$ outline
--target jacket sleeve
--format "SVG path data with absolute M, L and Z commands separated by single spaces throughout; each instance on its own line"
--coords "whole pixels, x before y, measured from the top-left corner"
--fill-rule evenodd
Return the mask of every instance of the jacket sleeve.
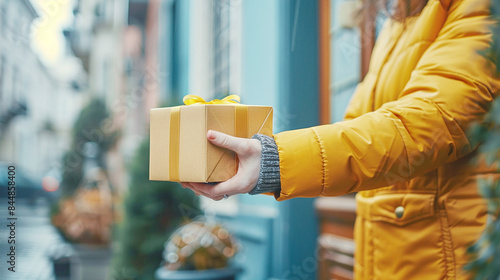
M 378 188 L 405 181 L 432 170 L 445 163 L 453 161 L 471 152 L 474 148 L 465 133 L 471 124 L 481 122 L 488 110 L 499 87 L 499 80 L 495 77 L 493 64 L 478 52 L 488 48 L 491 42 L 490 22 L 487 8 L 480 12 L 476 12 L 466 15 L 462 12 L 450 13 L 446 22 L 436 39 L 425 52 L 414 70 L 409 81 L 397 100 L 386 103 L 377 110 L 343 122 L 304 129 L 284 132 L 275 135 L 280 159 L 281 192 L 275 195 L 279 201 L 295 197 L 334 196 L 353 192 Z

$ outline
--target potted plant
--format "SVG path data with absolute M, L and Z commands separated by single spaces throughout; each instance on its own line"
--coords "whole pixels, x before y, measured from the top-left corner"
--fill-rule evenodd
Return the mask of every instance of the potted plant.
M 74 255 L 71 261 L 71 271 L 72 279 L 104 279 L 108 273 L 111 254 L 109 246 L 111 237 L 111 231 L 114 221 L 114 217 L 113 200 L 106 175 L 102 169 L 98 168 L 94 168 L 87 173 L 84 179 L 84 183 L 80 186 L 72 197 L 62 200 L 59 207 L 59 212 L 52 217 L 52 222 L 55 227 L 58 228 L 63 237 L 72 244 Z
M 70 258 L 71 279 L 106 279 L 111 259 L 111 234 L 115 220 L 115 203 L 116 199 L 105 168 L 105 156 L 110 147 L 115 143 L 118 136 L 116 131 L 102 131 L 102 123 L 108 118 L 109 114 L 103 101 L 99 99 L 92 99 L 82 110 L 73 128 L 71 149 L 64 156 L 62 166 L 62 179 L 61 186 L 63 195 L 58 202 L 53 205 L 51 213 L 51 220 L 65 241 L 71 245 L 73 255 Z
M 165 249 L 163 253 L 164 264 L 156 271 L 156 279 L 163 280 L 196 280 L 200 279 L 213 280 L 234 280 L 237 275 L 241 272 L 240 268 L 233 267 L 229 265 L 229 261 L 233 258 L 238 250 L 238 244 L 227 229 L 226 229 L 214 220 L 200 217 L 194 221 L 183 226 L 173 233 L 169 239 L 165 244 Z

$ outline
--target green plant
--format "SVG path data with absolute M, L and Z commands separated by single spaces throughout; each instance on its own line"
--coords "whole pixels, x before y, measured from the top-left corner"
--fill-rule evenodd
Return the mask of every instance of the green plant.
M 70 149 L 64 155 L 62 161 L 62 178 L 61 187 L 63 196 L 68 197 L 72 196 L 76 188 L 79 184 L 83 175 L 84 152 L 83 148 L 85 143 L 90 141 L 97 143 L 99 150 L 97 158 L 98 165 L 105 169 L 105 156 L 110 147 L 115 143 L 119 133 L 109 128 L 109 113 L 104 102 L 100 99 L 94 98 L 82 109 L 72 129 L 72 139 Z
M 115 143 L 119 133 L 109 127 L 109 113 L 104 102 L 101 99 L 95 98 L 90 100 L 86 106 L 82 109 L 73 127 L 71 134 L 71 143 L 70 148 L 64 155 L 62 161 L 62 179 L 61 183 L 62 197 L 52 205 L 50 216 L 53 224 L 65 240 L 71 243 L 94 244 L 105 245 L 109 244 L 110 228 L 112 226 L 114 217 L 112 213 L 113 206 L 106 202 L 92 208 L 98 212 L 99 219 L 95 216 L 90 216 L 80 211 L 81 204 L 75 202 L 75 192 L 82 182 L 85 156 L 84 144 L 88 142 L 95 142 L 99 151 L 96 158 L 97 165 L 102 168 L 103 176 L 107 177 L 105 167 L 105 156 L 110 147 Z M 48 124 L 46 129 L 50 132 L 50 125 Z M 90 192 L 87 191 L 87 197 L 91 197 Z M 79 191 L 82 195 L 83 190 Z M 76 208 L 77 203 L 80 207 Z M 112 188 L 110 191 L 112 197 Z M 71 233 L 68 232 L 71 227 Z M 105 212 L 109 209 L 109 213 Z M 106 210 L 101 211 L 101 208 Z
M 479 182 L 479 190 L 485 198 L 487 202 L 489 217 L 488 223 L 484 232 L 476 244 L 469 248 L 469 252 L 473 255 L 473 260 L 466 268 L 474 272 L 476 280 L 493 280 L 500 279 L 500 180 L 495 180 L 485 180 Z M 486 126 L 476 126 L 473 130 L 472 134 L 475 141 L 479 141 L 483 143 L 480 149 L 482 155 L 484 155 L 487 164 L 500 167 L 500 100 L 498 97 L 493 104 L 491 109 L 485 121 Z M 496 24 L 492 27 L 493 39 L 491 47 L 484 54 L 497 66 L 497 76 L 500 76 L 500 1 L 491 1 L 491 15 Z
M 129 170 L 131 178 L 124 204 L 124 213 L 122 221 L 119 225 L 116 233 L 117 241 L 113 246 L 114 252 L 112 264 L 112 279 L 154 279 L 154 273 L 160 264 L 165 243 L 172 231 L 184 222 L 188 221 L 201 213 L 197 197 L 190 190 L 184 189 L 177 183 L 156 181 L 149 181 L 149 138 L 147 138 L 138 149 Z

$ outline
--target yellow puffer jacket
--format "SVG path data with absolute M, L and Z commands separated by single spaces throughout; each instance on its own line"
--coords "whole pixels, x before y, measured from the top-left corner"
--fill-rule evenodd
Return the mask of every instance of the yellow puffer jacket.
M 461 267 L 469 261 L 465 249 L 477 240 L 485 226 L 487 213 L 484 201 L 477 192 L 477 180 L 483 178 L 500 178 L 497 169 L 474 162 L 477 147 L 466 134 L 472 124 L 481 122 L 500 86 L 500 81 L 493 76 L 493 65 L 478 52 L 489 47 L 491 40 L 488 0 L 429 0 L 421 14 L 407 20 L 406 25 L 388 19 L 378 39 L 372 57 L 369 72 L 358 88 L 348 108 L 345 122 L 280 133 L 274 136 L 279 149 L 282 191 L 276 196 L 279 201 L 296 197 L 336 196 L 357 191 L 357 218 L 355 230 L 356 252 L 355 279 L 426 279 L 470 279 Z

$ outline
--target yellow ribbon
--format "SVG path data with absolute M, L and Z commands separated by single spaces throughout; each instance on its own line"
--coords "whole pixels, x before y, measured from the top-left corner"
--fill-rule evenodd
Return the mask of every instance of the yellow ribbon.
M 185 105 L 221 104 L 240 105 L 235 107 L 235 137 L 248 138 L 248 113 L 247 106 L 239 104 L 241 98 L 237 95 L 229 95 L 221 100 L 217 99 L 207 102 L 202 97 L 194 95 L 187 95 L 182 99 Z M 169 164 L 169 176 L 170 181 L 179 181 L 179 169 L 178 162 L 179 164 L 180 124 L 180 115 L 181 111 L 179 106 L 171 108 L 170 123 L 170 143 L 169 147 L 170 151 Z M 238 166 L 237 162 L 235 166 Z
M 230 95 L 226 97 L 221 100 L 219 99 L 215 99 L 211 101 L 205 101 L 202 97 L 195 95 L 186 95 L 183 99 L 184 104 L 187 105 L 193 105 L 214 104 L 238 104 L 241 100 L 239 96 L 237 95 Z
M 170 153 L 169 162 L 169 173 L 170 181 L 179 181 L 179 153 L 180 139 L 179 135 L 180 129 L 180 107 L 172 107 L 170 115 L 170 138 L 169 149 Z

